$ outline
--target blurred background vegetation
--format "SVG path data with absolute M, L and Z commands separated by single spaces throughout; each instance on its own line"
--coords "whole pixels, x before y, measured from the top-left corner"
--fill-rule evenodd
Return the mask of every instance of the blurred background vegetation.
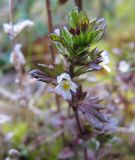
M 129 133 L 127 130 L 123 130 L 115 134 L 115 138 L 117 139 L 117 143 L 113 142 L 108 142 L 108 146 L 113 145 L 112 154 L 105 157 L 102 159 L 127 160 L 135 160 L 135 129 L 134 125 L 135 119 L 135 75 L 134 71 L 135 51 L 135 13 L 134 8 L 135 4 L 135 0 L 83 0 L 83 10 L 87 12 L 89 18 L 105 18 L 107 23 L 107 30 L 102 40 L 98 44 L 98 48 L 107 50 L 110 54 L 112 72 L 110 75 L 102 71 L 94 76 L 93 80 L 89 78 L 87 83 L 85 83 L 86 88 L 91 84 L 91 92 L 102 97 L 107 97 L 111 107 L 113 104 L 115 107 L 115 111 L 114 115 L 120 124 L 120 126 L 129 127 Z M 2 0 L 0 2 L 0 12 L 1 10 L 0 19 L 0 130 L 0 159 L 4 159 L 7 155 L 9 149 L 14 148 L 18 149 L 20 152 L 23 160 L 56 160 L 57 156 L 61 149 L 62 143 L 61 139 L 53 137 L 51 136 L 55 133 L 55 129 L 48 123 L 50 115 L 54 117 L 58 115 L 51 115 L 49 107 L 51 105 L 53 110 L 55 110 L 55 98 L 46 92 L 46 85 L 38 82 L 33 85 L 27 87 L 26 91 L 34 106 L 29 109 L 22 99 L 19 102 L 14 100 L 14 95 L 20 92 L 16 92 L 17 88 L 15 81 L 15 71 L 13 67 L 9 62 L 11 50 L 10 40 L 3 30 L 3 24 L 9 22 L 9 5 L 8 1 Z M 29 19 L 34 22 L 34 26 L 32 29 L 28 29 L 24 31 L 17 37 L 17 41 L 23 44 L 23 49 L 22 49 L 26 59 L 26 68 L 28 72 L 33 68 L 35 63 L 48 63 L 48 58 L 50 53 L 49 49 L 48 24 L 45 1 L 41 0 L 36 1 L 32 0 L 14 0 L 14 23 L 21 19 Z M 54 28 L 66 25 L 66 17 L 68 12 L 76 6 L 73 0 L 51 0 L 51 8 Z M 120 60 L 125 60 L 133 64 L 132 75 L 131 77 L 125 73 L 121 75 L 118 71 L 118 64 Z M 67 104 L 63 103 L 64 112 Z M 54 121 L 52 118 L 52 125 L 54 122 L 57 118 Z M 99 86 L 100 90 L 96 91 Z M 122 55 L 118 53 L 122 51 Z M 50 98 L 52 98 L 52 102 L 50 102 Z M 126 80 L 123 78 L 128 77 Z

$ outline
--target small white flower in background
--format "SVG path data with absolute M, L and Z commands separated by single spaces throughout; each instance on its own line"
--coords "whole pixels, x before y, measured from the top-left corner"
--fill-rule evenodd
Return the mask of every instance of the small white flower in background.
M 130 64 L 125 61 L 120 61 L 118 67 L 119 71 L 123 73 L 128 72 L 130 68 Z
M 3 23 L 4 32 L 7 33 L 11 33 L 12 27 L 13 26 L 9 23 L 10 24 L 5 23 L 4 25 Z
M 59 36 L 60 36 L 60 29 L 59 28 L 55 28 L 54 31 L 55 34 Z
M 20 44 L 16 44 L 12 53 L 11 54 L 10 58 L 10 62 L 15 65 L 24 65 L 25 63 L 25 59 L 21 50 L 22 45 Z
M 112 51 L 114 54 L 119 55 L 122 53 L 121 49 L 119 48 L 113 48 Z
M 3 114 L 0 114 L 0 124 L 3 124 L 7 122 L 11 121 L 11 117 L 8 116 Z
M 135 47 L 135 42 L 130 42 L 129 45 L 131 49 L 134 49 Z
M 57 78 L 58 85 L 55 87 L 55 92 L 60 95 L 66 100 L 71 100 L 72 98 L 72 96 L 71 91 L 76 92 L 77 86 L 74 82 L 73 83 L 71 79 L 69 75 L 70 74 L 64 73 L 59 76 Z
M 101 54 L 101 56 L 103 61 L 100 63 L 98 64 L 101 66 L 108 72 L 111 72 L 111 70 L 107 65 L 110 61 L 108 52 L 107 51 L 103 51 Z
M 20 33 L 25 27 L 31 27 L 35 24 L 31 21 L 29 20 L 22 20 L 24 21 L 19 21 L 19 22 L 13 25 L 11 23 L 7 24 L 8 23 L 4 24 L 3 23 L 3 27 L 6 34 L 7 33 L 14 37 Z

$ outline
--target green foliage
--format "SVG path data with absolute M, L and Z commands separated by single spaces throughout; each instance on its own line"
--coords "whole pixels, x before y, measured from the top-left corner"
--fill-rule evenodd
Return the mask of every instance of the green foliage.
M 67 61 L 71 63 L 71 66 L 74 66 L 74 75 L 80 75 L 86 72 L 90 71 L 94 70 L 92 69 L 90 64 L 92 61 L 97 64 L 94 64 L 94 69 L 98 70 L 102 68 L 98 66 L 98 62 L 95 62 L 99 57 L 100 59 L 100 55 L 102 51 L 97 51 L 96 48 L 92 50 L 91 49 L 92 45 L 98 42 L 102 37 L 104 33 L 106 27 L 105 20 L 103 19 L 98 19 L 100 20 L 94 19 L 90 21 L 89 22 L 88 16 L 83 12 L 78 12 L 78 10 L 76 9 L 72 9 L 68 16 L 68 22 L 67 27 L 61 28 L 59 29 L 60 33 L 54 33 L 50 34 L 51 41 L 52 40 L 55 44 L 55 45 L 61 55 L 62 54 L 67 60 Z
M 46 76 L 56 78 L 57 76 L 58 75 L 59 75 L 64 72 L 63 66 L 60 62 L 60 64 L 56 64 L 55 66 L 50 66 L 50 67 L 46 65 L 42 64 L 38 64 L 38 66 L 37 66 L 40 70 L 44 72 Z
M 104 21 L 103 19 L 99 20 L 94 19 L 93 21 L 89 21 L 89 20 L 86 14 L 82 12 L 78 12 L 77 9 L 74 9 L 69 13 L 68 18 L 68 23 L 67 28 L 65 27 L 62 29 L 60 29 L 60 35 L 55 35 L 57 34 L 53 33 L 50 35 L 51 40 L 56 44 L 56 46 L 60 51 L 60 53 L 67 57 L 71 59 L 74 59 L 76 56 L 87 53 L 85 51 L 89 49 L 92 45 L 98 42 L 101 38 L 104 32 L 106 26 Z
M 12 131 L 13 135 L 12 142 L 16 145 L 18 145 L 20 143 L 21 144 L 22 139 L 23 139 L 25 134 L 27 133 L 27 129 L 28 129 L 27 123 L 23 122 L 18 123 L 20 122 L 16 123 L 15 125 L 6 124 L 3 126 L 3 130 L 6 134 L 7 133 Z

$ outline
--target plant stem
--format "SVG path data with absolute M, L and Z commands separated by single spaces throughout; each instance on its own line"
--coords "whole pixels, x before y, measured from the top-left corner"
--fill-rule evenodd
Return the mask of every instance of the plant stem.
M 83 132 L 82 129 L 79 118 L 77 109 L 74 107 L 73 108 L 74 112 L 77 124 L 80 135 L 82 135 Z
M 9 0 L 9 20 L 12 25 L 13 22 L 13 0 Z
M 52 32 L 53 28 L 52 18 L 51 7 L 50 0 L 46 0 L 46 6 L 48 21 L 48 31 L 49 33 Z M 50 49 L 52 57 L 52 62 L 54 62 L 55 58 L 55 52 L 52 44 L 51 42 Z
M 84 147 L 84 156 L 85 160 L 88 160 L 87 147 Z
M 76 108 L 73 108 L 76 120 L 77 124 L 77 125 L 81 136 L 83 133 L 83 132 L 79 118 L 78 112 Z M 85 145 L 83 148 L 84 155 L 84 159 L 87 160 L 88 160 L 87 147 Z
M 57 95 L 55 95 L 55 99 L 57 107 L 57 111 L 60 112 L 61 112 L 60 101 L 59 96 Z
M 11 36 L 11 40 L 12 50 L 14 48 L 15 44 L 15 36 L 13 39 L 12 36 L 14 34 L 13 27 L 13 15 L 14 9 L 13 0 L 9 0 L 9 22 L 11 25 L 11 29 L 12 31 Z
M 75 3 L 78 8 L 79 11 L 81 11 L 83 7 L 82 2 L 82 0 L 75 0 Z
M 46 0 L 46 6 L 48 21 L 48 31 L 49 33 L 52 32 L 53 28 L 52 15 L 51 9 L 51 5 L 50 0 Z M 50 48 L 52 60 L 52 63 L 54 63 L 55 59 L 55 52 L 53 46 L 53 45 L 51 42 Z M 57 105 L 57 111 L 60 112 L 61 111 L 60 104 L 59 96 L 57 95 L 55 95 L 56 107 Z

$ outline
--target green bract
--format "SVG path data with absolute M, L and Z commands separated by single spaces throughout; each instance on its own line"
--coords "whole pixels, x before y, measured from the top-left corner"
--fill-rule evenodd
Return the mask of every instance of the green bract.
M 90 21 L 89 20 L 86 14 L 81 11 L 82 12 L 78 12 L 77 9 L 74 9 L 69 13 L 68 18 L 68 22 L 67 26 L 68 27 L 60 28 L 60 35 L 56 35 L 55 33 L 50 34 L 51 39 L 55 44 L 60 53 L 65 56 L 71 59 L 72 59 L 78 56 L 79 55 L 86 54 L 86 50 L 88 51 L 90 46 L 91 47 L 94 44 L 99 41 L 104 33 L 106 26 L 104 19 L 97 20 L 97 19 Z
M 45 73 L 47 77 L 49 77 L 56 78 L 58 74 L 59 75 L 62 74 L 64 71 L 62 64 L 61 63 L 59 64 L 55 64 L 55 66 L 50 66 L 50 67 L 46 65 L 42 64 L 38 64 L 38 66 L 37 66 L 39 70 Z

